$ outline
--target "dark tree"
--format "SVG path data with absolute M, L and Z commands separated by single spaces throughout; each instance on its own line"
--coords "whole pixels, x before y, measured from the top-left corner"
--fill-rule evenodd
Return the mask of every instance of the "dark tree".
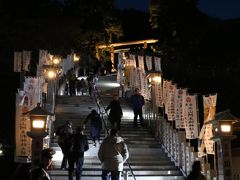
M 200 12 L 197 8 L 197 0 L 151 0 L 150 13 L 150 21 L 153 27 L 157 32 L 160 44 L 158 53 L 162 56 L 162 67 L 165 78 L 173 80 L 180 86 L 190 88 L 191 92 L 196 92 L 204 94 L 214 93 L 218 92 L 218 112 L 227 108 L 231 108 L 235 114 L 240 114 L 236 110 L 238 106 L 236 105 L 239 97 L 238 88 L 232 88 L 232 84 L 236 83 L 240 73 L 239 69 L 240 61 L 239 48 L 237 45 L 240 37 L 238 32 L 240 25 L 239 19 L 226 21 L 210 17 Z

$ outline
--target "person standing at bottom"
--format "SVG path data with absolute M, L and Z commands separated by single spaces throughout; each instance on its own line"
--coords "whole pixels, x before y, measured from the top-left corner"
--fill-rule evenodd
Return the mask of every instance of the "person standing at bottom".
M 123 167 L 124 163 L 129 158 L 129 154 L 127 146 L 124 141 L 122 137 L 118 136 L 117 132 L 119 132 L 115 129 L 111 129 L 110 132 L 109 136 L 105 138 L 100 146 L 98 153 L 98 157 L 101 162 L 102 168 L 102 180 L 110 180 L 110 176 L 112 180 L 120 180 L 121 178 L 121 172 L 123 171 Z
M 135 91 L 135 95 L 134 93 L 131 97 L 131 103 L 134 113 L 134 127 L 137 127 L 137 121 L 138 115 L 140 120 L 140 124 L 141 126 L 145 125 L 143 123 L 143 113 L 142 108 L 145 103 L 144 97 L 140 94 L 140 92 L 139 88 L 136 88 Z
M 51 180 L 51 178 L 48 172 L 48 169 L 51 167 L 52 163 L 52 158 L 55 153 L 55 151 L 51 148 L 46 148 L 41 151 L 41 161 L 39 167 L 34 169 L 31 173 L 31 179 L 34 180 Z
M 69 180 L 73 180 L 74 166 L 76 163 L 76 180 L 80 180 L 81 178 L 82 172 L 82 168 L 84 161 L 84 152 L 88 150 L 89 148 L 88 139 L 86 135 L 84 135 L 84 128 L 82 127 L 78 127 L 75 135 L 74 133 L 70 139 L 72 145 L 70 146 L 68 160 L 69 165 L 68 172 Z

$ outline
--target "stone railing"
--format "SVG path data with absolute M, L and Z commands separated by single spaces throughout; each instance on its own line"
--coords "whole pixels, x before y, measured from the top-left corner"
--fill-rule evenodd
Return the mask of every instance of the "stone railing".
M 197 152 L 194 151 L 194 147 L 192 147 L 185 137 L 185 131 L 181 131 L 173 128 L 173 127 L 170 122 L 165 119 L 163 115 L 162 115 L 153 109 L 155 108 L 151 106 L 151 103 L 146 103 L 144 110 L 144 122 L 147 127 L 147 128 L 151 129 L 156 139 L 158 139 L 165 151 L 178 168 L 182 171 L 183 175 L 186 176 L 190 173 L 192 165 L 195 160 L 199 160 Z M 208 180 L 216 179 L 216 171 L 210 168 L 211 167 L 210 163 L 203 162 L 203 172 L 205 176 L 206 176 Z

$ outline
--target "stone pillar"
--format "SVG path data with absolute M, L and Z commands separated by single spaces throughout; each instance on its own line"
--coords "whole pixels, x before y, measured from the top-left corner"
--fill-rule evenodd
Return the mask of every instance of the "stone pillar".
M 232 161 L 231 144 L 231 140 L 235 138 L 235 136 L 220 136 L 212 139 L 217 143 L 217 151 L 218 166 L 217 164 L 218 170 L 218 180 L 232 180 L 233 178 L 232 165 Z
M 32 155 L 31 159 L 32 159 L 31 169 L 33 169 L 37 166 L 40 161 L 41 156 L 41 152 L 43 149 L 43 138 L 47 136 L 49 134 L 45 132 L 41 133 L 27 132 L 27 135 L 32 138 Z

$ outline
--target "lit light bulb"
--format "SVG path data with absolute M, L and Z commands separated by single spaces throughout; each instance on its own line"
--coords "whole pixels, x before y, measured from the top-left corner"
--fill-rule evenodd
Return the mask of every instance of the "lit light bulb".
M 52 79 L 56 77 L 56 72 L 53 70 L 49 70 L 47 73 L 47 77 L 50 79 Z
M 58 65 L 60 63 L 60 59 L 56 57 L 54 58 L 53 59 L 53 63 L 54 65 Z

